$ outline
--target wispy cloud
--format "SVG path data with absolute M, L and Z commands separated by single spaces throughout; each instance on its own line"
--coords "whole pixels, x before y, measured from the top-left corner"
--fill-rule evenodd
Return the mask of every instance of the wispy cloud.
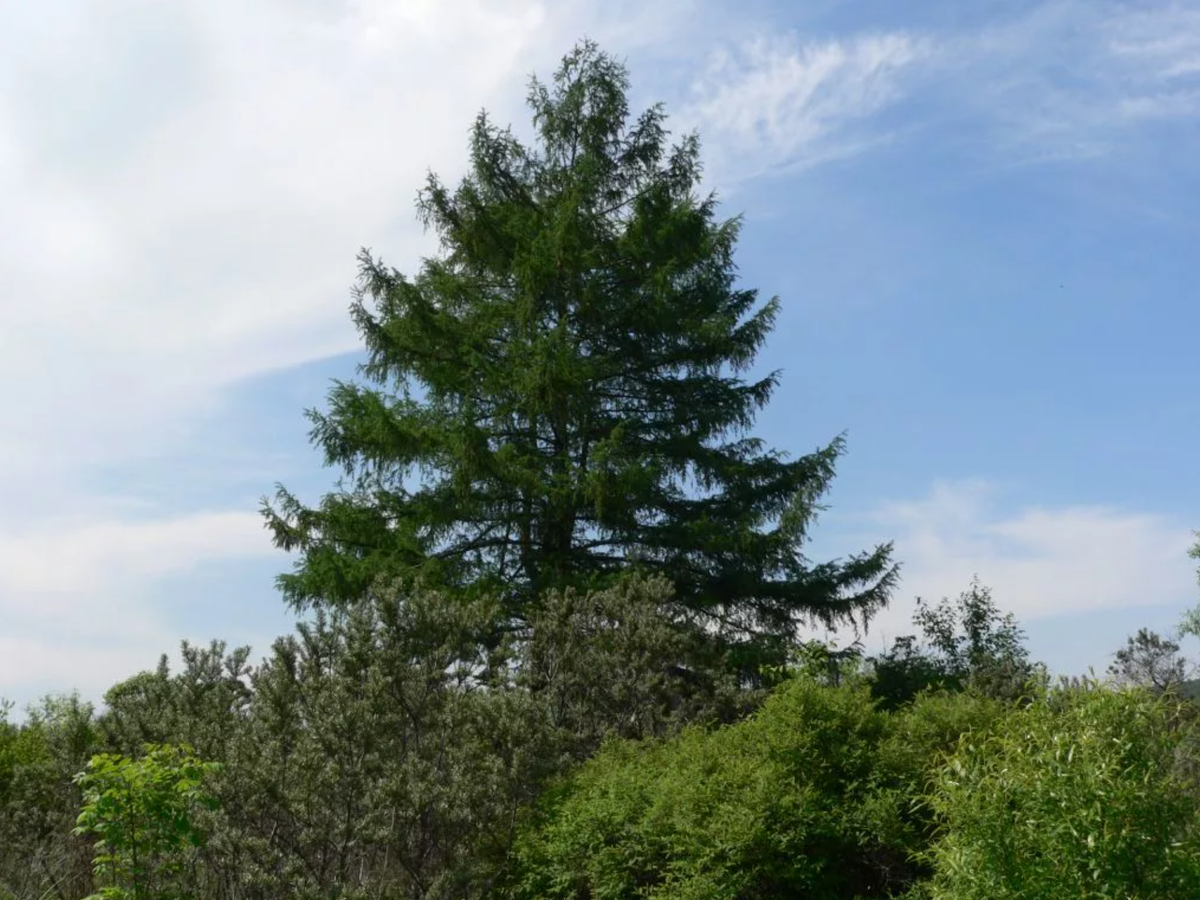
M 1095 159 L 1143 139 L 1146 127 L 1200 117 L 1200 7 L 1195 3 L 1154 4 L 1091 0 L 1048 0 L 974 26 L 864 32 L 828 38 L 761 30 L 746 38 L 726 41 L 710 54 L 676 120 L 701 131 L 716 181 L 726 186 L 766 174 L 777 175 L 877 148 L 901 133 L 893 110 L 905 104 L 904 132 L 925 128 L 924 137 L 945 147 L 967 147 L 971 154 L 1002 164 Z
M 1016 17 L 945 38 L 940 59 L 945 76 L 942 101 L 958 106 L 963 116 L 959 123 L 968 134 L 982 124 L 982 140 L 989 152 L 1008 161 L 1029 162 L 1098 158 L 1112 153 L 1144 137 L 1141 129 L 1148 124 L 1193 119 L 1200 112 L 1200 9 L 1194 4 L 1149 4 L 1090 0 L 1049 0 Z
M 433 246 L 413 218 L 412 199 L 430 167 L 454 180 L 466 159 L 466 126 L 484 106 L 502 120 L 521 117 L 525 80 L 531 71 L 545 72 L 582 32 L 606 36 L 604 8 L 594 3 L 551 4 L 534 0 L 393 3 L 371 0 L 307 3 L 184 0 L 160 7 L 129 0 L 69 2 L 15 9 L 0 32 L 0 265 L 6 301 L 0 305 L 0 373 L 6 415 L 0 497 L 34 478 L 156 451 L 180 438 L 178 430 L 222 390 L 244 378 L 358 348 L 345 309 L 358 246 L 375 245 L 399 266 L 410 267 Z M 662 35 L 660 17 L 619 2 L 620 19 L 646 42 Z
M 117 521 L 110 519 L 82 522 L 47 522 L 12 533 L 0 533 L 0 616 L 10 621 L 26 615 L 73 623 L 79 610 L 69 605 L 84 594 L 126 588 L 130 579 L 151 579 L 182 571 L 207 559 L 262 555 L 274 552 L 261 517 L 253 511 L 217 511 L 141 521 Z
M 107 516 L 30 523 L 18 530 L 0 532 L 0 694 L 29 701 L 35 691 L 80 689 L 93 699 L 116 680 L 152 663 L 160 653 L 174 651 L 182 635 L 174 621 L 180 612 L 169 599 L 155 593 L 166 578 L 188 575 L 209 562 L 252 559 L 276 554 L 259 516 L 251 512 L 212 511 L 149 520 L 128 509 L 122 518 L 112 509 Z M 237 623 L 223 623 L 222 630 L 238 630 Z
M 1156 79 L 1166 88 L 1200 74 L 1200 8 L 1193 4 L 1171 3 L 1127 8 L 1106 23 L 1109 50 L 1142 71 L 1145 77 Z
M 701 131 L 719 181 L 723 184 L 848 156 L 884 140 L 888 133 L 868 120 L 901 98 L 915 66 L 930 56 L 932 46 L 928 40 L 897 31 L 818 41 L 760 35 L 714 53 L 692 89 L 692 100 L 679 114 L 680 121 Z
M 910 632 L 914 597 L 935 601 L 960 594 L 975 574 L 992 589 L 997 603 L 1025 622 L 1056 616 L 1177 603 L 1181 611 L 1195 602 L 1195 572 L 1186 555 L 1193 537 L 1188 526 L 1164 516 L 1099 506 L 1029 507 L 1012 511 L 1001 511 L 1002 492 L 984 480 L 936 484 L 925 498 L 883 504 L 865 516 L 872 537 L 894 538 L 897 558 L 902 562 L 902 583 L 894 605 L 872 625 L 872 634 L 892 636 Z
M 433 4 L 247 4 L 181 2 L 151 15 L 143 3 L 75 4 L 70 16 L 52 7 L 22 7 L 0 35 L 0 83 L 11 86 L 0 99 L 0 133 L 7 137 L 0 173 L 6 199 L 0 218 L 5 295 L 20 300 L 0 306 L 0 374 L 7 386 L 9 440 L 70 448 L 72 460 L 113 458 L 171 437 L 169 423 L 186 417 L 214 391 L 244 377 L 354 347 L 343 305 L 357 244 L 386 239 L 397 257 L 412 258 L 424 245 L 411 221 L 411 196 L 431 159 L 455 169 L 462 152 L 462 125 L 498 88 L 525 74 L 523 56 L 545 17 L 537 3 L 472 4 L 455 12 Z M 460 61 L 432 79 L 422 77 L 441 55 Z

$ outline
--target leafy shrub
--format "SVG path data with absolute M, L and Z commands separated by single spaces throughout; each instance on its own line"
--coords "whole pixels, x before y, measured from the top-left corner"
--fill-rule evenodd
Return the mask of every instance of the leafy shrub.
M 102 888 L 94 897 L 106 900 L 166 900 L 193 896 L 197 880 L 196 857 L 192 850 L 203 842 L 203 834 L 193 820 L 196 809 L 215 804 L 203 786 L 205 779 L 217 770 L 216 764 L 203 762 L 192 755 L 190 748 L 147 745 L 144 756 L 136 759 L 116 754 L 97 754 L 76 778 L 83 791 L 84 804 L 77 822 L 76 833 L 96 835 L 94 873 Z
M 1025 710 L 1015 710 L 988 734 L 966 740 L 939 776 L 931 804 L 944 831 L 928 858 L 936 871 L 927 893 L 934 900 L 1100 900 L 1104 898 L 1179 898 L 1200 896 L 1200 845 L 1197 841 L 1197 801 L 1178 783 L 1173 760 L 1188 731 L 1179 725 L 1172 704 L 1139 691 L 1113 692 L 1091 683 L 1075 688 L 1058 688 Z
M 876 708 L 862 679 L 833 686 L 799 676 L 775 691 L 757 714 L 742 723 L 713 731 L 691 728 L 672 741 L 609 742 L 598 756 L 544 798 L 538 816 L 525 825 L 515 850 L 509 890 L 512 897 L 608 900 L 674 898 L 835 898 L 886 897 L 906 888 L 925 871 L 910 860 L 913 850 L 927 843 L 932 830 L 928 814 L 913 808 L 912 798 L 925 789 L 934 763 L 952 748 L 963 730 L 989 725 L 1003 714 L 1002 705 L 979 697 L 928 697 L 892 717 Z

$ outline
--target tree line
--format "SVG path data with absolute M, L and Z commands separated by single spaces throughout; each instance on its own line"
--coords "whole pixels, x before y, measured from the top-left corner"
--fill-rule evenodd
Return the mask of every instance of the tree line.
M 862 629 L 895 593 L 899 570 L 888 543 L 841 560 L 813 561 L 804 551 L 845 439 L 792 458 L 752 433 L 781 376 L 753 368 L 780 307 L 739 284 L 734 257 L 740 220 L 719 218 L 716 197 L 698 195 L 702 158 L 695 134 L 671 143 L 662 106 L 631 114 L 626 67 L 587 41 L 566 56 L 550 83 L 529 83 L 534 147 L 480 114 L 470 133 L 468 174 L 452 189 L 431 174 L 417 203 L 440 248 L 409 277 L 364 250 L 350 312 L 366 347 L 358 380 L 333 384 L 324 410 L 309 412 L 312 442 L 342 477 L 314 506 L 280 486 L 262 512 L 278 546 L 296 556 L 278 588 L 303 619 L 256 664 L 247 648 L 183 646 L 180 670 L 161 663 L 108 689 L 100 712 L 72 697 L 46 698 L 18 725 L 0 716 L 0 898 L 574 898 L 934 898 L 1187 897 L 1200 890 L 1194 709 L 1184 696 L 1189 674 L 1175 641 L 1142 631 L 1117 653 L 1111 680 L 1054 684 L 1026 652 L 1021 629 L 977 579 L 954 602 L 918 603 L 914 633 L 876 656 L 799 639 L 803 626 Z

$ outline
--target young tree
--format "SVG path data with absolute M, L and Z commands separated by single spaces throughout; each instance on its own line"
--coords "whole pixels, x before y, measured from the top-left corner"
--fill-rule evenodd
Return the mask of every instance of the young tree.
M 280 900 L 309 897 L 383 897 L 435 900 L 483 897 L 509 843 L 513 818 L 557 757 L 541 709 L 528 692 L 497 685 L 481 686 L 474 673 L 490 665 L 478 635 L 494 621 L 489 599 L 455 602 L 432 592 L 414 592 L 403 601 L 380 589 L 368 602 L 318 612 L 291 637 L 278 639 L 269 658 L 253 672 L 253 698 L 214 793 L 221 801 L 221 827 L 215 830 L 205 852 L 206 864 L 232 896 Z
M 194 748 L 202 758 L 220 761 L 225 757 L 226 745 L 232 738 L 244 716 L 249 702 L 249 647 L 241 647 L 228 651 L 224 641 L 212 641 L 207 648 L 184 641 L 181 646 L 182 669 L 172 676 L 165 653 L 154 672 L 141 672 L 111 687 L 104 695 L 106 709 L 99 719 L 99 730 L 107 750 L 128 755 L 136 755 L 144 744 L 184 743 Z
M 429 583 L 497 593 L 510 620 L 524 622 L 534 599 L 551 589 L 603 586 L 611 575 L 632 565 L 670 579 L 684 605 L 763 647 L 790 640 L 797 622 L 863 620 L 886 602 L 896 574 L 885 545 L 842 562 L 810 564 L 801 549 L 844 444 L 840 440 L 793 460 L 748 433 L 778 382 L 778 372 L 747 376 L 780 308 L 777 298 L 760 305 L 756 291 L 735 286 L 734 250 L 740 222 L 718 219 L 716 201 L 696 194 L 701 168 L 695 135 L 669 147 L 664 112 L 657 105 L 631 120 L 625 67 L 585 42 L 566 57 L 549 86 L 533 80 L 528 96 L 538 145 L 531 148 L 481 114 L 471 133 L 469 175 L 452 191 L 432 175 L 419 199 L 420 216 L 440 236 L 441 250 L 410 279 L 364 251 L 351 313 L 369 352 L 361 383 L 336 383 L 326 413 L 310 412 L 313 440 L 346 478 L 314 508 L 282 489 L 263 509 L 278 546 L 301 554 L 294 572 L 279 578 L 286 601 L 298 608 L 349 603 L 365 595 L 380 575 L 422 575 Z
M 186 747 L 146 745 L 143 755 L 136 759 L 117 754 L 97 754 L 75 780 L 82 788 L 84 800 L 74 833 L 96 836 L 94 870 L 102 889 L 87 900 L 188 900 L 195 897 L 200 881 L 195 850 L 205 838 L 193 819 L 197 809 L 215 804 L 203 784 L 219 767 L 214 763 L 201 761 Z
M 1001 614 L 988 587 L 981 584 L 977 575 L 954 603 L 945 598 L 935 607 L 918 598 L 913 620 L 924 634 L 924 647 L 911 635 L 898 638 L 891 649 L 873 660 L 873 690 L 886 705 L 895 706 L 911 700 L 920 691 L 933 687 L 955 690 L 970 688 L 999 699 L 1016 699 L 1023 695 L 1027 681 L 1036 674 L 1024 644 L 1024 633 L 1012 613 Z

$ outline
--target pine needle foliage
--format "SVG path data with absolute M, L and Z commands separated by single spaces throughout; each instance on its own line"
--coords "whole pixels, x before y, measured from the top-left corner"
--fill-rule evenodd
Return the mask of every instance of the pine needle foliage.
M 695 134 L 671 144 L 661 106 L 631 116 L 626 68 L 588 41 L 566 56 L 550 84 L 532 79 L 528 100 L 537 145 L 529 146 L 481 113 L 471 130 L 469 173 L 453 190 L 431 174 L 418 199 L 420 217 L 440 238 L 440 251 L 409 278 L 364 250 L 351 313 L 369 354 L 357 382 L 335 383 L 324 412 L 310 411 L 313 441 L 345 478 L 313 508 L 282 488 L 264 510 L 278 546 L 300 553 L 296 569 L 279 580 L 286 600 L 296 608 L 354 603 L 381 577 L 420 576 L 427 584 L 501 596 L 511 621 L 524 623 L 537 598 L 566 587 L 601 588 L 630 567 L 670 579 L 683 603 L 751 648 L 786 643 L 799 622 L 860 620 L 884 604 L 895 577 L 887 545 L 840 562 L 812 564 L 801 551 L 844 444 L 841 439 L 792 460 L 749 432 L 778 383 L 780 373 L 750 374 L 757 354 L 771 332 L 781 305 L 737 284 L 734 256 L 740 220 L 719 218 L 714 196 L 700 196 L 701 154 Z

